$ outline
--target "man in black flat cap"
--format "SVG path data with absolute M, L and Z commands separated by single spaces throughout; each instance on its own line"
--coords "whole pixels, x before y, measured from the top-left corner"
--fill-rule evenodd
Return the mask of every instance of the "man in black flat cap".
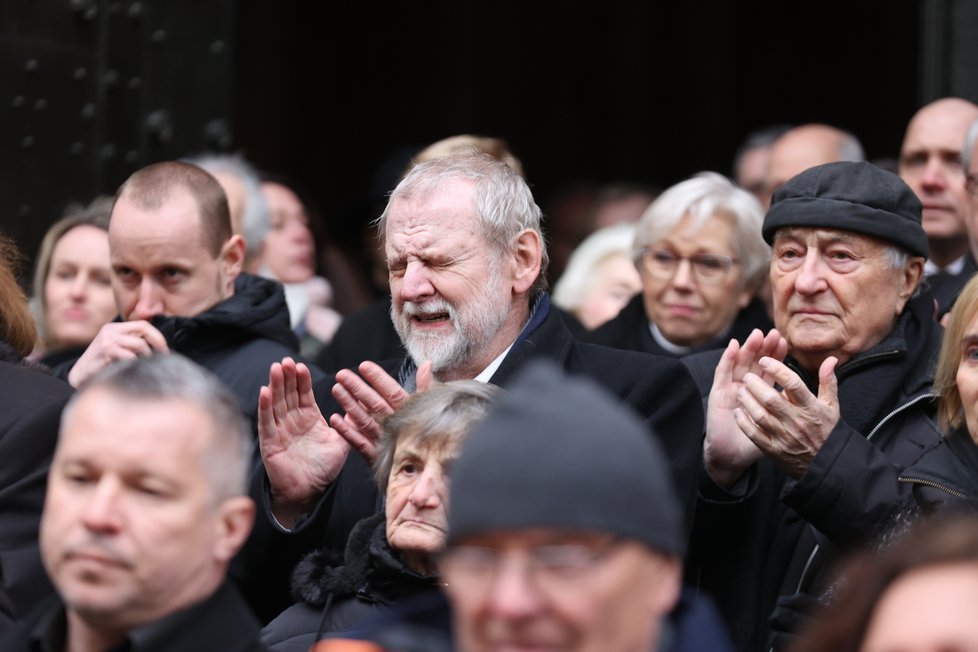
M 703 474 L 688 568 L 715 597 L 727 618 L 739 650 L 778 650 L 788 637 L 770 633 L 791 631 L 809 601 L 825 592 L 823 572 L 838 553 L 876 538 L 911 490 L 898 480 L 900 471 L 941 439 L 932 418 L 932 362 L 942 338 L 931 299 L 916 294 L 928 251 L 918 198 L 900 178 L 865 161 L 819 165 L 792 178 L 776 192 L 763 226 L 763 236 L 772 246 L 771 281 L 776 329 L 765 335 L 756 330 L 742 345 L 733 341 L 719 357 L 702 353 L 687 361 L 703 391 L 709 390 Z

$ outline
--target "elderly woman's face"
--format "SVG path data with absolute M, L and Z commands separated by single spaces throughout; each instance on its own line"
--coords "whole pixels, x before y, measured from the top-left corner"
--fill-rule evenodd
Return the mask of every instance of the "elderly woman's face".
M 733 218 L 723 215 L 713 215 L 698 228 L 692 226 L 689 219 L 684 218 L 661 240 L 650 245 L 640 265 L 646 314 L 671 343 L 682 346 L 698 346 L 710 342 L 729 328 L 740 309 L 749 303 L 752 294 L 742 284 L 742 268 L 736 257 L 733 245 L 735 235 Z M 669 255 L 678 259 L 671 271 L 669 265 L 656 261 L 657 251 L 661 261 Z M 717 271 L 715 266 L 724 262 L 734 259 L 729 269 Z
M 972 439 L 978 443 L 978 313 L 976 313 L 965 328 L 960 345 L 960 357 L 956 377 L 956 384 L 964 411 L 966 424 Z
M 400 551 L 410 566 L 417 569 L 419 564 L 413 560 L 420 560 L 420 566 L 427 565 L 425 559 L 444 548 L 447 530 L 448 468 L 457 455 L 458 446 L 456 441 L 440 442 L 433 446 L 421 442 L 415 437 L 408 437 L 398 442 L 396 446 L 386 492 L 386 521 L 388 542 L 391 548 Z

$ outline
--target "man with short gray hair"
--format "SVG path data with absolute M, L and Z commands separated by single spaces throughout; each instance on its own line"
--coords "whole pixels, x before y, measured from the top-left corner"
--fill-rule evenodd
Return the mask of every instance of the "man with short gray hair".
M 701 456 L 702 401 L 686 368 L 673 358 L 577 342 L 546 293 L 547 249 L 542 230 L 542 214 L 526 181 L 506 164 L 482 153 L 434 159 L 413 167 L 400 181 L 378 223 L 385 245 L 392 297 L 391 317 L 409 355 L 402 359 L 360 364 L 359 375 L 348 369 L 313 385 L 306 369 L 290 360 L 273 366 L 260 399 L 259 429 L 265 477 L 260 478 L 265 509 L 244 556 L 242 579 L 249 579 L 259 596 L 274 595 L 275 581 L 272 564 L 294 565 L 287 555 L 311 539 L 335 547 L 345 542 L 351 516 L 371 511 L 376 489 L 365 483 L 364 451 L 370 451 L 381 418 L 395 411 L 426 375 L 428 380 L 474 379 L 504 386 L 533 358 L 545 356 L 571 374 L 587 375 L 641 415 L 653 437 L 661 441 L 669 462 L 669 474 L 690 523 Z M 264 531 L 268 544 L 255 544 Z
M 199 649 L 247 652 L 260 651 L 258 622 L 226 577 L 227 566 L 252 530 L 255 504 L 244 494 L 253 440 L 234 396 L 210 373 L 177 354 L 136 358 L 111 365 L 88 380 L 71 399 L 63 414 L 60 435 L 51 468 L 40 533 L 42 560 L 59 596 L 39 606 L 0 643 L 2 650 L 94 652 L 122 649 L 140 652 Z

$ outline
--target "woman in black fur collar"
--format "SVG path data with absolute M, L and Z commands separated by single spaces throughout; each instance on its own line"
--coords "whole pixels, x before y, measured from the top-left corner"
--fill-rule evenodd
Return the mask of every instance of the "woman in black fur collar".
M 375 477 L 385 498 L 385 510 L 360 521 L 351 533 L 342 557 L 327 548 L 312 552 L 295 568 L 292 580 L 293 596 L 298 600 L 264 628 L 262 641 L 273 650 L 306 652 L 321 634 L 353 630 L 359 622 L 411 597 L 439 588 L 433 561 L 444 545 L 446 533 L 448 470 L 466 433 L 483 417 L 492 397 L 500 391 L 496 386 L 470 380 L 443 383 L 416 394 L 386 420 L 374 462 Z

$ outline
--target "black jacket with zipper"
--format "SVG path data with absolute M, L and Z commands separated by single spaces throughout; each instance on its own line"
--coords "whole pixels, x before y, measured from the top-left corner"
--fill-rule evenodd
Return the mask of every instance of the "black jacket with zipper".
M 897 480 L 903 470 L 941 442 L 941 435 L 933 419 L 936 403 L 931 391 L 934 358 L 939 349 L 942 330 L 933 317 L 933 305 L 928 297 L 912 298 L 891 332 L 879 344 L 855 356 L 836 370 L 841 418 L 801 478 L 790 478 L 766 457 L 745 474 L 745 485 L 738 494 L 717 487 L 703 470 L 687 568 L 688 579 L 712 594 L 730 627 L 737 650 L 768 651 L 773 640 L 784 642 L 803 615 L 792 608 L 792 603 L 807 605 L 825 589 L 832 563 L 840 553 L 876 540 L 889 524 L 892 512 L 910 496 L 911 485 Z M 706 398 L 713 375 L 721 350 L 683 358 Z M 788 358 L 787 362 L 817 395 L 817 380 Z

